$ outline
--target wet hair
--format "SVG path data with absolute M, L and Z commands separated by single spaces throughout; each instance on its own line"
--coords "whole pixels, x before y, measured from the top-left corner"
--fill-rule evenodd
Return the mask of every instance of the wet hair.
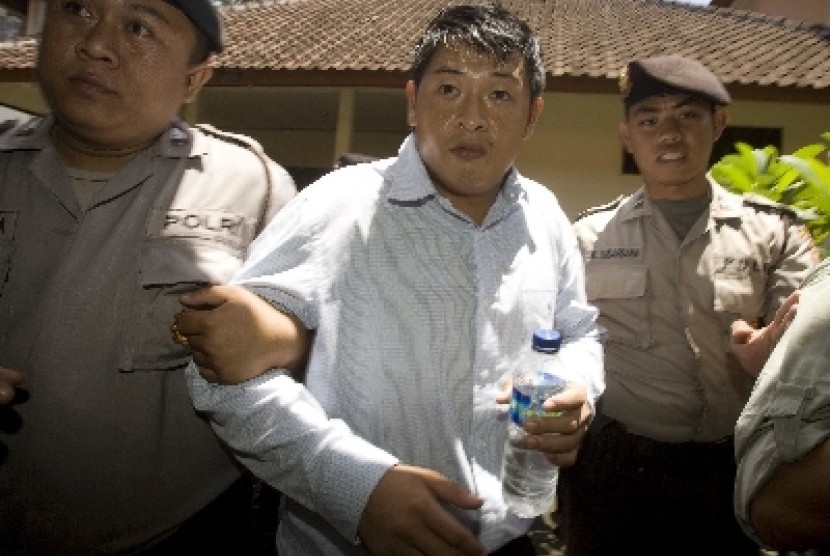
M 505 62 L 516 53 L 520 53 L 525 62 L 530 84 L 531 99 L 541 96 L 545 86 L 545 73 L 538 41 L 528 24 L 498 4 L 477 6 L 467 5 L 450 6 L 444 9 L 430 22 L 415 49 L 415 55 L 411 69 L 411 76 L 416 85 L 420 84 L 430 60 L 440 46 L 467 45 L 495 57 L 501 62 Z

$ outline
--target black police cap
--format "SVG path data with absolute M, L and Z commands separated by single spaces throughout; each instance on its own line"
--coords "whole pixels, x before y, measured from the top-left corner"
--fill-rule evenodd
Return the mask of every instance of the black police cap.
M 688 94 L 706 99 L 717 105 L 728 105 L 731 101 L 730 95 L 716 75 L 698 61 L 678 55 L 674 54 L 631 60 L 622 72 L 620 80 L 620 85 L 626 108 L 649 97 L 676 94 Z
M 207 37 L 211 51 L 218 53 L 223 50 L 222 34 L 220 18 L 217 10 L 210 0 L 163 0 L 178 9 L 185 14 L 200 31 Z

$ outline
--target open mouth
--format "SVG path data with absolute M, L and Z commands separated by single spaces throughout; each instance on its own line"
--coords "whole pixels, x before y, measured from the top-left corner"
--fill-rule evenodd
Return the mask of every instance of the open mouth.
M 685 158 L 685 154 L 678 152 L 669 152 L 665 153 L 661 153 L 658 157 L 658 160 L 661 161 L 669 162 L 681 160 Z

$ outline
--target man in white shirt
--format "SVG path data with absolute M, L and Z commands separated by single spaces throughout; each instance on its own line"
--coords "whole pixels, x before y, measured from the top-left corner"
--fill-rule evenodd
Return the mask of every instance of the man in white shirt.
M 603 384 L 601 349 L 595 323 L 596 311 L 586 303 L 581 258 L 569 222 L 550 190 L 520 175 L 513 165 L 521 142 L 530 135 L 542 109 L 544 78 L 537 41 L 526 24 L 501 7 L 455 6 L 442 11 L 430 24 L 417 49 L 411 80 L 407 85 L 408 119 L 413 131 L 395 158 L 339 169 L 308 187 L 264 230 L 236 282 L 246 289 L 218 287 L 182 298 L 189 310 L 177 317 L 176 326 L 192 346 L 203 374 L 221 382 L 238 382 L 287 360 L 272 304 L 283 309 L 315 335 L 303 384 L 276 370 L 238 385 L 211 385 L 191 369 L 191 391 L 197 408 L 205 412 L 243 463 L 288 495 L 277 536 L 279 554 L 535 554 L 526 533 L 531 521 L 509 513 L 501 494 L 501 457 L 506 434 L 506 406 L 496 402 L 537 327 L 556 325 L 564 339 L 561 355 L 572 372 L 569 388 L 545 403 L 563 414 L 530 423 L 528 446 L 545 452 L 554 465 L 571 465 Z

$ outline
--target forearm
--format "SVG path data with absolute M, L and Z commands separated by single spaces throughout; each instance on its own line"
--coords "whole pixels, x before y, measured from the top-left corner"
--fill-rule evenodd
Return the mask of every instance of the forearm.
M 815 548 L 830 548 L 830 440 L 826 440 L 798 461 L 783 464 L 768 483 L 761 487 L 750 504 L 751 521 L 761 539 L 773 547 L 781 549 L 801 550 Z
M 268 352 L 264 354 L 265 358 L 262 364 L 263 369 L 288 369 L 294 378 L 299 378 L 307 362 L 313 335 L 298 318 L 293 315 L 278 310 L 272 315 L 273 325 L 272 329 L 273 335 Z
M 255 474 L 327 520 L 347 538 L 354 538 L 362 510 L 370 494 L 388 468 L 397 463 L 397 459 L 358 437 L 341 421 L 329 419 L 320 405 L 306 388 L 283 373 L 272 372 L 240 385 L 217 385 L 206 382 L 192 365 L 187 371 L 188 383 L 195 407 L 209 418 L 217 436 L 229 446 L 237 458 Z

